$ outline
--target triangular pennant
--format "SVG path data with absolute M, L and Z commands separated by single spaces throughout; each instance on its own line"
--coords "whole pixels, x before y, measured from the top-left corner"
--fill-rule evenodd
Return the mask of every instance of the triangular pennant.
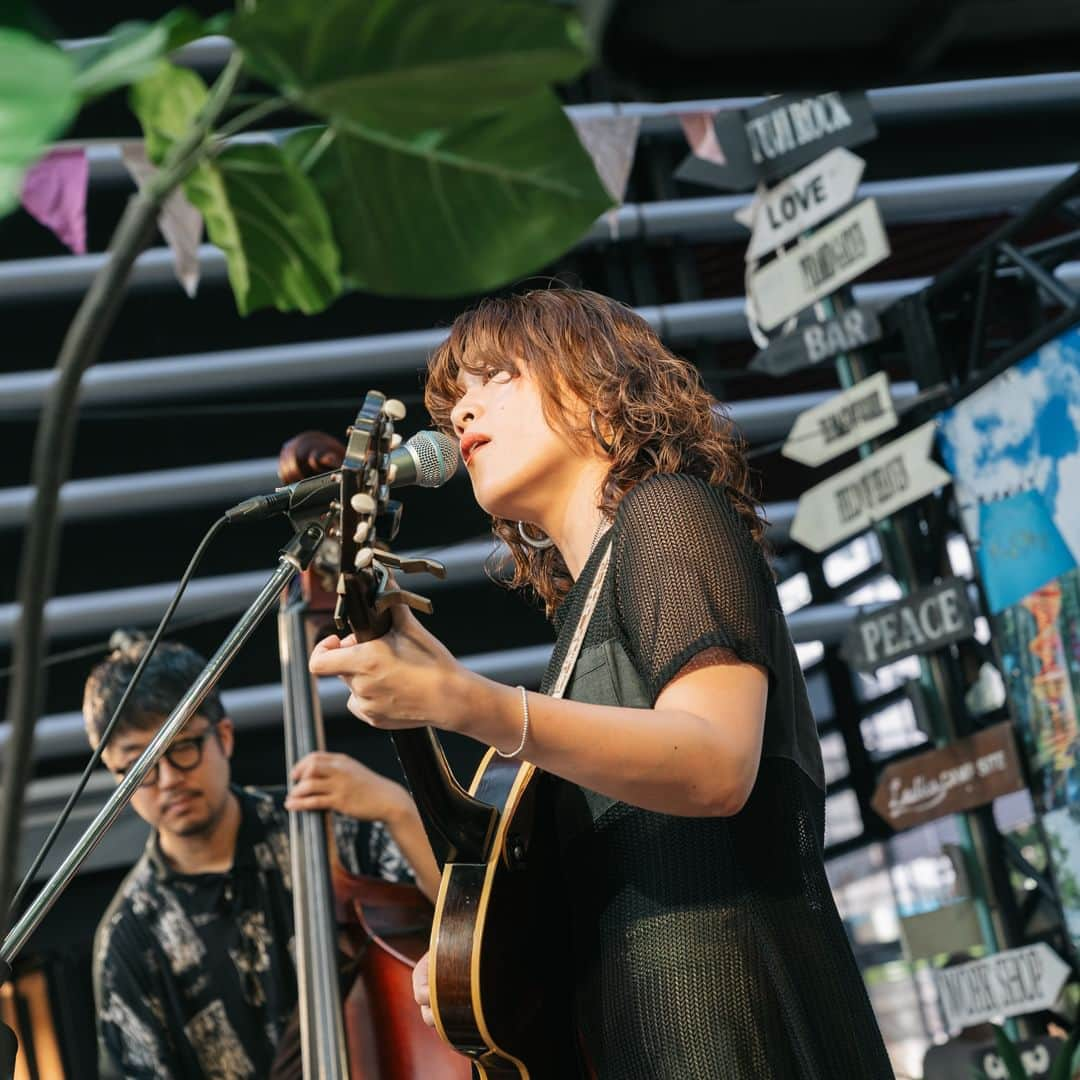
M 21 197 L 23 206 L 35 219 L 48 228 L 76 254 L 86 254 L 86 206 L 89 170 L 86 152 L 81 149 L 56 149 L 49 153 L 30 168 L 24 178 Z
M 173 254 L 176 277 L 189 297 L 195 298 L 200 276 L 199 250 L 203 229 L 203 219 L 200 213 L 187 199 L 181 188 L 177 188 L 166 199 L 159 214 L 158 225 Z M 130 174 L 140 188 L 150 181 L 159 170 L 147 159 L 144 143 L 124 143 L 121 147 L 122 159 Z
M 571 119 L 583 146 L 592 158 L 598 174 L 605 187 L 616 203 L 622 203 L 634 159 L 641 117 L 617 115 L 614 116 L 575 117 Z
M 720 166 L 727 164 L 727 159 L 717 137 L 714 121 L 715 113 L 711 112 L 680 113 L 679 120 L 691 151 L 696 157 Z

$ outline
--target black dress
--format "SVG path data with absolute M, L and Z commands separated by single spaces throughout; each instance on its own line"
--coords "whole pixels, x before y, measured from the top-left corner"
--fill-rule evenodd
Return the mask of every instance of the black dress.
M 868 998 L 831 894 L 823 866 L 824 784 L 820 750 L 803 678 L 765 558 L 724 491 L 687 475 L 660 475 L 640 484 L 623 499 L 612 528 L 600 542 L 556 615 L 559 637 L 543 686 L 552 686 L 602 554 L 612 544 L 608 575 L 565 697 L 593 703 L 649 708 L 670 679 L 704 648 L 720 647 L 769 670 L 769 690 L 762 761 L 754 789 L 742 812 L 730 818 L 688 818 L 647 811 L 562 782 L 560 840 L 572 903 L 577 1017 L 582 1042 L 599 1080 L 757 1080 L 774 1077 L 804 1080 L 874 1080 L 893 1076 Z

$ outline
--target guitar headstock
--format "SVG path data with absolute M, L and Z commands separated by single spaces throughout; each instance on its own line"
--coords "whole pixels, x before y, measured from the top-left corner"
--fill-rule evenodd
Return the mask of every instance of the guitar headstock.
M 353 633 L 358 641 L 379 637 L 389 629 L 392 604 L 403 603 L 429 614 L 432 608 L 429 600 L 398 588 L 390 573 L 389 566 L 409 572 L 421 568 L 442 576 L 443 567 L 428 560 L 402 562 L 385 547 L 396 533 L 401 506 L 389 498 L 394 475 L 391 453 L 401 441 L 393 426 L 405 416 L 404 404 L 377 391 L 369 391 L 349 432 L 345 454 L 340 469 L 337 539 L 340 549 L 334 620 L 341 634 Z

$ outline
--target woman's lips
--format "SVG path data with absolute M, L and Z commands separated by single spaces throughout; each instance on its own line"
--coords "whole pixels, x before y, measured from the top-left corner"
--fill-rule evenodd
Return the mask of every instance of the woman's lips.
M 478 439 L 466 443 L 465 447 L 462 451 L 462 456 L 467 467 L 471 462 L 472 458 L 479 449 L 488 444 L 490 440 L 478 438 Z

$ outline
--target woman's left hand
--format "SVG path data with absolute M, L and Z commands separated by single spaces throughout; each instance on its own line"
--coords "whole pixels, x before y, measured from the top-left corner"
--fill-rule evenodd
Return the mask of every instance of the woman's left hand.
M 350 690 L 349 711 L 374 727 L 389 730 L 427 725 L 451 729 L 465 712 L 461 699 L 466 685 L 473 677 L 431 633 L 421 625 L 406 605 L 394 605 L 392 628 L 382 638 L 358 644 L 351 635 L 343 639 L 332 635 L 319 642 L 310 658 L 309 670 L 317 676 L 336 675 L 341 677 Z

